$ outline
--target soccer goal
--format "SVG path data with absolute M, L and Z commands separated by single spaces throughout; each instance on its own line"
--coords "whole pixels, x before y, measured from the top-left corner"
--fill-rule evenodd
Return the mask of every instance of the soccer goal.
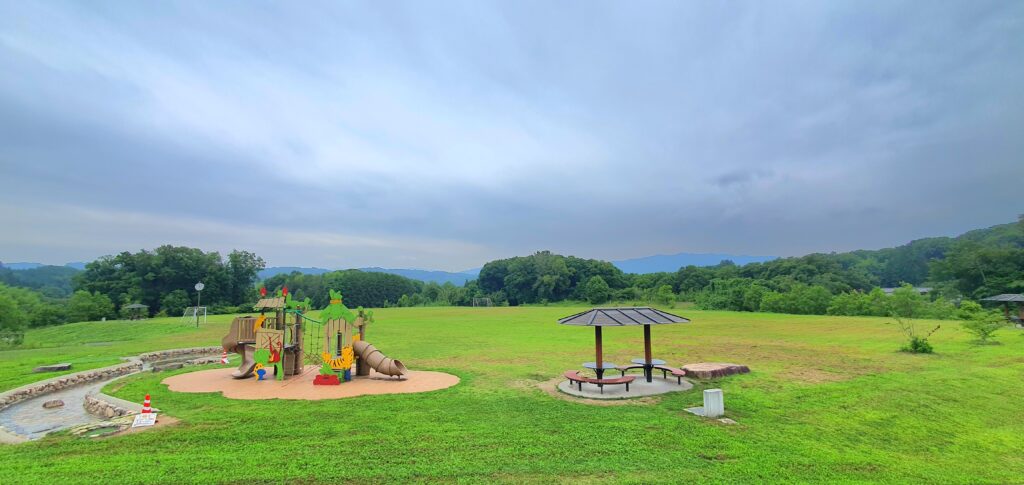
M 493 306 L 491 298 L 485 298 L 474 297 L 472 303 L 472 307 L 489 307 Z
M 184 323 L 193 323 L 198 327 L 200 323 L 205 324 L 207 323 L 207 307 L 203 306 L 198 307 L 187 307 L 184 311 L 181 321 Z

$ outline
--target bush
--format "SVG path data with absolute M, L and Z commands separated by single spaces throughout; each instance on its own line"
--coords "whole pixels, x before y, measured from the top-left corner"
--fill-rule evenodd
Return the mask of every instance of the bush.
M 237 306 L 221 303 L 213 306 L 208 309 L 208 314 L 234 314 L 252 312 L 252 305 L 243 305 Z
M 166 314 L 178 316 L 183 314 L 185 309 L 191 305 L 191 300 L 188 294 L 185 290 L 179 289 L 166 294 L 161 300 L 161 311 L 165 312 Z
M 588 301 L 593 304 L 598 304 L 606 302 L 611 296 L 611 289 L 605 280 L 600 276 L 592 276 L 586 284 L 584 289 L 584 293 Z
M 910 319 L 922 317 L 927 301 L 912 285 L 904 284 L 895 289 L 889 299 L 891 310 L 895 316 Z
M 984 309 L 979 303 L 969 300 L 965 300 L 960 303 L 960 306 L 957 310 L 956 315 L 959 320 L 970 320 L 976 318 L 977 315 L 984 313 Z
M 635 301 L 640 299 L 642 295 L 640 290 L 635 287 L 628 287 L 614 292 L 614 299 L 618 301 Z
M 1009 322 L 997 311 L 985 312 L 984 310 L 967 314 L 968 318 L 962 321 L 961 324 L 964 329 L 973 334 L 978 338 L 978 342 L 983 344 L 988 342 L 995 332 L 1004 327 L 1008 326 Z
M 670 285 L 663 285 L 658 288 L 654 300 L 658 303 L 664 305 L 672 305 L 675 301 L 675 295 Z
M 833 297 L 826 288 L 819 286 L 809 286 L 801 284 L 794 284 L 788 292 L 782 293 L 773 291 L 765 293 L 761 301 L 761 310 L 766 312 L 799 314 L 825 314 L 829 307 Z
M 933 353 L 933 348 L 926 338 L 916 337 L 911 337 L 911 338 L 907 345 L 901 348 L 901 351 L 912 353 L 926 353 L 930 354 Z
M 16 303 L 10 298 L 4 295 L 0 295 L 0 331 L 18 331 L 23 330 L 26 326 L 26 316 L 18 307 Z
M 103 318 L 112 317 L 115 315 L 114 306 L 110 299 L 105 295 L 98 292 L 89 293 L 88 291 L 78 290 L 72 294 L 68 301 L 68 309 L 67 313 L 69 321 L 74 322 L 99 320 Z
M 937 326 L 925 335 L 921 335 L 918 330 L 916 322 L 913 319 L 905 318 L 897 314 L 893 314 L 900 329 L 907 338 L 907 342 L 900 350 L 904 352 L 915 353 L 933 353 L 933 346 L 928 342 L 928 338 L 936 332 L 941 326 Z

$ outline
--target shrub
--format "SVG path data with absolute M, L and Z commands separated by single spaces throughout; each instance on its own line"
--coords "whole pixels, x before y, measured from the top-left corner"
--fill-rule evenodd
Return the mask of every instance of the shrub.
M 958 319 L 963 320 L 969 320 L 973 319 L 978 315 L 984 313 L 984 309 L 979 303 L 969 300 L 965 300 L 961 302 L 956 314 Z
M 595 304 L 605 303 L 611 296 L 611 289 L 605 280 L 600 276 L 592 276 L 587 282 L 584 289 L 585 296 L 590 303 Z
M 17 331 L 23 330 L 26 326 L 26 318 L 24 314 L 13 300 L 4 295 L 0 295 L 0 330 Z
M 941 327 L 938 325 L 928 333 L 923 335 L 919 333 L 916 322 L 912 319 L 904 317 L 894 313 L 894 317 L 900 329 L 907 339 L 907 342 L 900 350 L 904 352 L 915 353 L 933 353 L 933 347 L 927 340 Z
M 114 316 L 114 306 L 110 299 L 104 294 L 97 292 L 92 293 L 82 290 L 78 290 L 72 294 L 68 301 L 68 308 L 67 313 L 69 321 L 75 322 L 84 321 L 91 321 Z
M 671 286 L 669 285 L 663 285 L 658 288 L 654 300 L 658 303 L 664 305 L 672 305 L 675 301 L 675 295 Z
M 161 300 L 161 311 L 162 311 L 170 315 L 182 315 L 187 307 L 191 306 L 191 300 L 187 292 L 181 289 L 177 289 L 165 295 Z
M 761 301 L 760 310 L 768 312 L 798 314 L 825 314 L 830 305 L 832 297 L 826 288 L 819 286 L 809 286 L 801 284 L 794 284 L 788 292 L 766 292 Z
M 982 311 L 969 314 L 967 319 L 963 320 L 961 324 L 964 329 L 973 334 L 978 338 L 978 342 L 983 344 L 988 342 L 995 332 L 1004 327 L 1008 326 L 1009 322 L 997 311 L 986 312 Z
M 933 348 L 926 338 L 919 337 L 915 336 L 916 337 L 911 337 L 910 341 L 900 350 L 904 352 L 915 353 L 933 353 Z

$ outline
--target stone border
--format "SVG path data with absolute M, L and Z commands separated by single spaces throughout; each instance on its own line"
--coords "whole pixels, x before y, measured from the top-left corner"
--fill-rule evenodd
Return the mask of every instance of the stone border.
M 0 393 L 0 410 L 14 404 L 25 400 L 71 387 L 99 380 L 110 379 L 142 371 L 145 363 L 181 356 L 200 355 L 206 355 L 223 352 L 222 347 L 195 347 L 197 348 L 173 349 L 145 353 L 135 357 L 125 358 L 128 362 L 111 366 L 77 372 L 42 380 Z M 123 403 L 132 404 L 100 393 L 96 395 L 123 408 Z
M 125 363 L 58 376 L 38 381 L 0 393 L 0 410 L 22 401 L 75 386 L 101 380 L 114 380 L 120 377 L 142 371 L 145 363 L 176 357 L 212 355 L 223 352 L 223 347 L 194 347 L 196 348 L 173 349 L 144 353 L 135 357 L 121 358 Z M 99 391 L 93 395 L 86 395 L 83 404 L 87 412 L 102 419 L 108 420 L 139 413 L 143 405 L 110 396 Z M 0 426 L 0 444 L 14 444 L 30 441 L 26 438 Z M 186 362 L 194 365 L 220 361 L 217 359 L 200 357 Z M 160 412 L 155 407 L 153 412 Z
M 84 399 L 84 406 L 86 411 L 98 417 L 108 419 L 115 417 L 138 414 L 142 411 L 142 405 L 124 400 L 99 392 L 95 395 L 86 395 Z M 159 409 L 154 408 L 152 412 L 159 412 Z
M 136 357 L 139 360 L 146 363 L 162 360 L 174 357 L 179 357 L 193 355 L 201 355 L 220 354 L 225 350 L 221 347 L 201 347 L 174 349 L 150 352 L 141 354 Z
M 0 410 L 14 404 L 35 397 L 78 385 L 100 380 L 113 378 L 141 371 L 143 367 L 142 361 L 134 360 L 134 361 L 122 364 L 84 371 L 43 380 L 0 393 Z

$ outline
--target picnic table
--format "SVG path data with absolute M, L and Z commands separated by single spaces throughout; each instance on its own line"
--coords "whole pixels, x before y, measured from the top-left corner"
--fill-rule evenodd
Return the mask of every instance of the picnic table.
M 661 359 L 657 359 L 651 358 L 649 365 L 644 358 L 634 358 L 630 360 L 634 364 L 642 366 L 644 370 L 645 379 L 650 383 L 654 367 L 657 366 L 665 365 L 666 361 Z
M 619 367 L 612 364 L 603 362 L 603 346 L 602 327 L 643 326 L 645 365 L 645 376 L 648 383 L 652 381 L 652 373 L 647 367 L 655 367 L 653 363 L 648 364 L 651 360 L 651 326 L 656 325 L 680 323 L 688 323 L 688 319 L 649 307 L 623 307 L 619 308 L 595 308 L 559 319 L 559 323 L 565 325 L 588 326 L 594 327 L 596 363 L 586 363 L 583 367 L 595 370 L 600 379 L 606 369 Z
M 596 362 L 585 362 L 582 367 L 589 369 L 594 370 L 597 375 L 597 379 L 602 379 L 605 370 L 613 369 L 617 369 L 618 366 L 616 364 L 608 362 L 602 362 L 602 366 L 598 366 Z

